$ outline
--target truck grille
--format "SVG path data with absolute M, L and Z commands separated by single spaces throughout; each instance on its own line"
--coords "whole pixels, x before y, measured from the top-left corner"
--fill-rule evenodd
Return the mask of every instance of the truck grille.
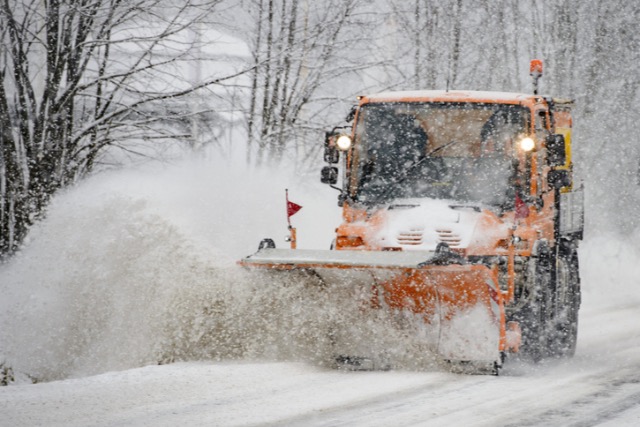
M 451 230 L 445 229 L 440 229 L 435 231 L 438 233 L 438 242 L 442 242 L 446 243 L 451 247 L 456 247 L 460 246 L 461 240 L 460 236 L 455 233 Z
M 421 245 L 423 242 L 423 235 L 424 229 L 409 229 L 411 230 L 399 232 L 397 236 L 397 240 L 398 244 L 403 245 Z

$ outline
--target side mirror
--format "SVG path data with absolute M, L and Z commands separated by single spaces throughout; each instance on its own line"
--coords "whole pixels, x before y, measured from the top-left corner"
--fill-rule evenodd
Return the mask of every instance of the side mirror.
M 339 162 L 339 151 L 336 146 L 335 141 L 336 135 L 332 132 L 326 132 L 325 136 L 324 151 L 324 161 L 330 164 L 335 164 Z
M 348 198 L 347 194 L 343 192 L 341 192 L 338 197 L 338 205 L 339 207 L 343 207 L 345 202 Z
M 325 184 L 335 185 L 337 183 L 338 179 L 338 170 L 336 167 L 330 166 L 326 166 L 322 168 L 321 173 L 321 182 Z
M 357 111 L 357 107 L 355 106 L 353 106 L 346 117 L 346 122 L 348 123 L 352 121 L 355 117 Z
M 552 134 L 547 137 L 546 140 L 547 155 L 549 166 L 563 166 L 566 162 L 566 148 L 564 136 L 560 134 Z
M 553 188 L 558 189 L 571 186 L 571 178 L 568 170 L 560 169 L 554 170 L 548 172 L 547 178 L 549 185 Z

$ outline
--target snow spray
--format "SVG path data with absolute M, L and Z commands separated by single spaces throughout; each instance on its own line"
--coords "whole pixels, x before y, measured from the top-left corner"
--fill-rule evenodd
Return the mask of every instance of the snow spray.
M 363 309 L 367 299 L 349 286 L 331 290 L 299 277 L 285 279 L 241 269 L 234 261 L 255 251 L 260 238 L 284 236 L 286 229 L 282 191 L 285 186 L 306 209 L 297 217 L 301 247 L 328 249 L 333 231 L 341 218 L 335 202 L 335 193 L 316 183 L 316 176 L 300 179 L 287 172 L 194 160 L 166 168 L 157 167 L 100 174 L 55 197 L 44 220 L 35 226 L 20 253 L 0 269 L 0 358 L 6 365 L 41 381 L 89 375 L 159 363 L 189 360 L 302 360 L 329 366 L 337 353 L 384 357 L 389 366 L 414 368 L 434 363 L 404 318 L 401 330 L 396 319 Z

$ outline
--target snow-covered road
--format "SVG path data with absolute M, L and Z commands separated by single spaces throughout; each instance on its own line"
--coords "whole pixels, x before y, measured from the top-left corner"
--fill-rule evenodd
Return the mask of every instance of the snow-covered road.
M 314 426 L 398 426 L 421 425 L 437 426 L 470 425 L 476 426 L 579 425 L 635 426 L 640 422 L 640 349 L 636 330 L 636 343 L 610 351 L 589 347 L 590 351 L 580 351 L 575 360 L 541 366 L 509 366 L 500 377 L 417 372 L 338 372 L 299 363 L 186 363 L 147 367 L 83 378 L 32 385 L 13 386 L 0 389 L 1 426 L 171 426 L 180 425 L 203 426 L 287 425 Z M 624 321 L 631 311 L 622 310 L 613 320 Z M 581 340 L 581 350 L 590 341 Z M 595 338 L 594 345 L 603 341 Z
M 594 260 L 603 242 L 594 242 L 586 248 L 585 291 L 578 352 L 573 360 L 551 361 L 535 366 L 516 361 L 508 362 L 500 377 L 460 375 L 446 372 L 350 372 L 336 371 L 301 362 L 266 362 L 246 361 L 183 363 L 138 368 L 86 377 L 31 385 L 18 385 L 0 388 L 0 426 L 173 426 L 177 425 L 210 426 L 284 425 L 299 426 L 401 426 L 405 425 L 542 426 L 634 426 L 640 423 L 640 297 L 633 291 L 633 284 L 616 282 L 628 279 L 629 270 L 616 274 L 601 272 L 602 263 Z M 610 290 L 598 289 L 592 281 L 600 279 Z
M 640 293 L 637 281 L 640 276 L 640 250 L 614 236 L 591 234 L 580 249 L 583 295 L 577 355 L 572 359 L 533 365 L 515 360 L 508 361 L 500 376 L 459 375 L 426 366 L 381 372 L 350 372 L 327 369 L 304 357 L 268 357 L 253 350 L 262 343 L 277 347 L 274 333 L 282 338 L 290 332 L 282 328 L 271 330 L 258 323 L 244 323 L 247 315 L 269 316 L 269 311 L 253 312 L 242 304 L 248 294 L 238 286 L 227 286 L 228 275 L 197 263 L 174 229 L 167 228 L 160 219 L 170 218 L 173 224 L 186 224 L 198 231 L 207 230 L 196 213 L 168 212 L 164 206 L 106 197 L 98 191 L 100 203 L 80 203 L 87 195 L 71 196 L 55 205 L 43 229 L 36 233 L 33 246 L 3 271 L 3 298 L 0 302 L 0 352 L 19 370 L 61 380 L 32 384 L 23 381 L 0 389 L 0 426 L 246 426 L 253 425 L 328 426 L 614 426 L 640 426 Z M 213 345 L 244 346 L 244 353 L 215 353 L 203 361 L 152 365 L 153 349 L 176 346 L 167 336 L 193 344 L 197 324 L 212 328 L 201 318 L 184 318 L 175 314 L 191 307 L 187 299 L 174 300 L 173 287 L 177 276 L 189 279 L 189 293 L 204 286 L 215 287 L 217 302 L 240 307 L 214 326 L 226 334 L 253 329 L 244 342 L 228 335 Z M 155 321 L 174 315 L 174 323 L 162 324 L 165 329 L 152 327 Z M 215 203 L 203 202 L 207 209 L 198 209 L 200 216 L 215 210 Z M 225 218 L 224 224 L 246 221 L 242 218 Z M 190 354 L 205 356 L 185 345 Z M 157 340 L 171 326 L 171 334 Z M 163 192 L 172 190 L 160 182 Z M 94 182 L 91 193 L 98 192 Z

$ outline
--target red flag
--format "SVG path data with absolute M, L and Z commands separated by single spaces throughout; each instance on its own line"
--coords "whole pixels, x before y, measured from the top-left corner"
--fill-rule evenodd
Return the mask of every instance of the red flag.
M 520 219 L 528 217 L 530 212 L 529 208 L 525 202 L 520 198 L 518 194 L 516 194 L 515 201 L 515 220 Z
M 296 214 L 302 207 L 302 206 L 290 201 L 289 202 L 288 195 L 288 189 L 284 191 L 286 191 L 286 197 L 287 215 L 287 219 L 290 225 L 290 217 Z
M 297 213 L 297 212 L 303 207 L 291 201 L 287 201 L 287 213 L 288 217 L 290 217 Z

